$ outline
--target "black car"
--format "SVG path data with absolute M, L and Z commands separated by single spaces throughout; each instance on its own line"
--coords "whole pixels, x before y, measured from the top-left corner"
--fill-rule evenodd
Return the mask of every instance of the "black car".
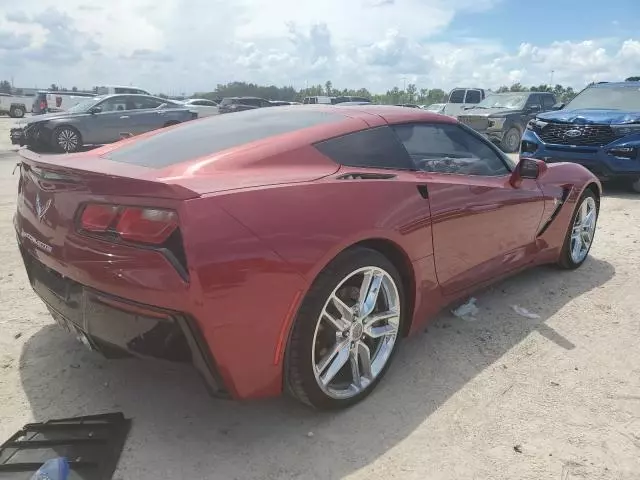
M 273 106 L 273 105 L 270 101 L 256 97 L 227 97 L 222 100 L 219 105 L 219 113 L 221 114 L 254 109 Z
M 498 145 L 507 153 L 513 153 L 518 151 L 521 138 L 527 124 L 537 113 L 552 110 L 557 103 L 554 94 L 547 92 L 509 92 L 511 93 L 492 94 L 473 107 L 464 110 L 458 117 L 459 121 L 479 132 Z

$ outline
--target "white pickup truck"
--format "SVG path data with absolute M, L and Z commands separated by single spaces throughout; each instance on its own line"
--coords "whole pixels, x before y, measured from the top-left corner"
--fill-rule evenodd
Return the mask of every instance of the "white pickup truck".
M 4 93 L 0 93 L 0 115 L 4 114 L 14 118 L 22 118 L 27 111 L 25 101 L 23 97 L 19 97 Z

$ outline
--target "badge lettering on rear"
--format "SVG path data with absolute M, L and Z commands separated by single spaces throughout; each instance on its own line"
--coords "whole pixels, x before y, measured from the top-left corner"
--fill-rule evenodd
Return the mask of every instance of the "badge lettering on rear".
M 52 247 L 49 245 L 37 239 L 32 235 L 23 230 L 21 231 L 21 235 L 24 239 L 25 238 L 31 242 L 32 244 L 48 253 L 52 253 Z

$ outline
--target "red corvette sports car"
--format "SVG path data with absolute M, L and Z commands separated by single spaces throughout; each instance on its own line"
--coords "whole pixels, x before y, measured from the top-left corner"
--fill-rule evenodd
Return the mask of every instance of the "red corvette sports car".
M 569 270 L 580 266 L 587 258 L 596 226 L 602 185 L 591 173 L 577 163 L 550 164 L 527 158 L 516 164 L 483 137 L 449 117 L 401 107 L 367 106 L 287 106 L 211 117 L 129 139 L 90 152 L 59 156 L 40 156 L 23 150 L 15 228 L 30 282 L 55 319 L 90 347 L 108 356 L 135 355 L 192 363 L 214 394 L 240 399 L 273 396 L 285 391 L 315 408 L 340 408 L 355 403 L 371 392 L 389 367 L 400 338 L 420 330 L 443 307 L 504 276 L 535 265 L 556 264 Z

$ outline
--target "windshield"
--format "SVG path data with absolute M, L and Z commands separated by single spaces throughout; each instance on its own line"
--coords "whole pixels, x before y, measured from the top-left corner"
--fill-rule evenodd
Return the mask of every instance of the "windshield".
M 98 97 L 92 97 L 89 99 L 83 101 L 68 109 L 67 112 L 72 113 L 83 113 L 88 111 L 92 107 L 103 100 L 105 97 L 100 96 Z
M 527 99 L 527 95 L 519 94 L 515 94 L 511 95 L 491 95 L 479 103 L 475 108 L 494 108 L 517 109 L 523 108 Z
M 564 109 L 602 109 L 633 110 L 640 110 L 640 88 L 637 86 L 608 86 L 604 87 L 587 88 L 575 97 Z

